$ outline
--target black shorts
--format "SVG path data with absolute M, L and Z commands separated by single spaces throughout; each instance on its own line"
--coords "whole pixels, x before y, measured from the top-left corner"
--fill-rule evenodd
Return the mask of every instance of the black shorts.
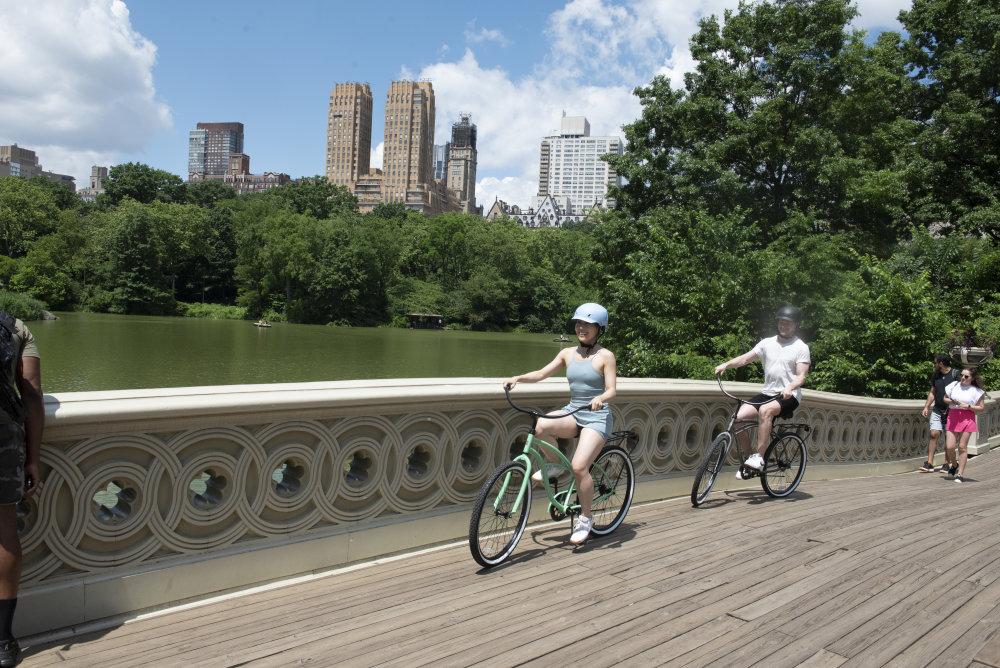
M 761 393 L 748 400 L 749 403 L 760 404 L 773 400 L 778 402 L 782 409 L 777 417 L 782 418 L 791 418 L 800 401 L 793 397 L 785 399 L 778 395 L 770 395 Z M 763 406 L 757 406 L 758 410 Z
M 25 478 L 24 468 L 25 458 L 25 432 L 21 425 L 11 422 L 0 423 L 0 505 L 15 504 L 21 501 L 24 490 Z

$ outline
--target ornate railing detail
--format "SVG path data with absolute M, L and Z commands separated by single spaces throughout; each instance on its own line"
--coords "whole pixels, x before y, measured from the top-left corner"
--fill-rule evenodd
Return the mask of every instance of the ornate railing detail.
M 510 457 L 511 447 L 523 441 L 528 419 L 508 408 L 496 379 L 431 379 L 427 380 L 348 382 L 54 395 L 47 398 L 47 426 L 43 448 L 42 488 L 32 501 L 20 505 L 24 559 L 22 595 L 103 573 L 126 574 L 241 550 L 267 549 L 284 542 L 326 537 L 367 526 L 414 520 L 468 508 L 491 469 Z M 633 429 L 641 436 L 633 457 L 640 482 L 691 475 L 711 437 L 725 426 L 731 406 L 710 382 L 622 379 L 613 409 L 617 429 Z M 920 416 L 922 401 L 882 401 L 808 392 L 795 420 L 813 424 L 809 446 L 810 466 L 917 459 L 926 452 L 926 420 Z M 564 380 L 518 386 L 519 402 L 546 409 L 563 405 L 567 392 Z M 995 405 L 980 416 L 981 442 L 1000 432 Z M 461 538 L 468 526 L 456 519 L 452 538 Z M 751 395 L 757 387 L 733 385 Z

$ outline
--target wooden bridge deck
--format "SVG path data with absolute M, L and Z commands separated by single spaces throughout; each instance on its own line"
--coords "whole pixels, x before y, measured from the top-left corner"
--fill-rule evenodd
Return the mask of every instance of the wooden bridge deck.
M 283 666 L 303 664 L 355 666 L 564 665 L 775 666 L 1000 666 L 1000 454 L 971 459 L 964 484 L 955 484 L 935 472 L 806 483 L 788 500 L 769 500 L 758 486 L 714 495 L 698 510 L 683 499 L 634 507 L 618 532 L 574 549 L 568 542 L 568 524 L 530 526 L 509 564 L 487 571 L 477 569 L 464 543 L 426 551 L 125 623 L 114 628 L 61 640 L 27 639 L 24 666 Z

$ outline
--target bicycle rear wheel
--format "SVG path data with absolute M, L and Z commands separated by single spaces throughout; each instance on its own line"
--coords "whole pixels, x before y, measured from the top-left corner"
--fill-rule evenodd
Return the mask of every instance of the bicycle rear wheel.
M 806 464 L 807 453 L 804 441 L 798 435 L 791 433 L 778 434 L 772 441 L 765 454 L 765 464 L 761 476 L 762 487 L 767 494 L 773 497 L 785 497 L 794 491 L 803 477 Z
M 709 448 L 696 474 L 691 493 L 691 502 L 694 507 L 700 506 L 706 499 L 714 485 L 723 465 L 732 443 L 732 433 L 725 431 L 716 436 Z
M 594 481 L 594 499 L 592 510 L 594 521 L 592 532 L 597 535 L 605 535 L 615 530 L 621 523 L 629 510 L 634 493 L 635 478 L 632 463 L 626 451 L 619 446 L 606 446 L 600 453 L 591 466 L 590 471 Z
M 469 543 L 472 556 L 482 567 L 490 567 L 500 564 L 510 556 L 522 535 L 527 523 L 531 500 L 531 486 L 526 474 L 526 468 L 523 462 L 513 461 L 498 467 L 484 484 L 474 505 L 469 527 Z M 524 490 L 519 507 L 515 511 L 514 506 L 522 489 Z

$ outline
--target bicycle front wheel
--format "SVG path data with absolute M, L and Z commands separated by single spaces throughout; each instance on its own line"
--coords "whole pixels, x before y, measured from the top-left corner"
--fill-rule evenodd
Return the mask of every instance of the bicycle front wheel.
M 730 432 L 726 431 L 719 434 L 712 442 L 696 474 L 691 494 L 691 502 L 694 507 L 700 506 L 707 498 L 721 470 L 732 443 L 733 438 Z
M 510 556 L 522 535 L 527 523 L 531 500 L 531 486 L 526 474 L 526 465 L 518 460 L 503 465 L 495 470 L 483 486 L 474 505 L 469 527 L 469 544 L 473 559 L 483 567 L 490 567 L 500 564 Z M 519 506 L 515 508 L 519 496 L 521 497 Z
M 591 532 L 597 535 L 606 535 L 615 530 L 621 523 L 629 510 L 634 493 L 635 478 L 632 463 L 626 451 L 617 445 L 603 448 L 590 469 L 594 484 L 594 500 L 592 507 L 594 522 Z
M 761 480 L 764 491 L 771 497 L 785 497 L 794 491 L 803 477 L 806 464 L 807 453 L 804 441 L 798 435 L 791 433 L 783 433 L 773 439 L 766 452 L 764 469 L 761 474 Z

